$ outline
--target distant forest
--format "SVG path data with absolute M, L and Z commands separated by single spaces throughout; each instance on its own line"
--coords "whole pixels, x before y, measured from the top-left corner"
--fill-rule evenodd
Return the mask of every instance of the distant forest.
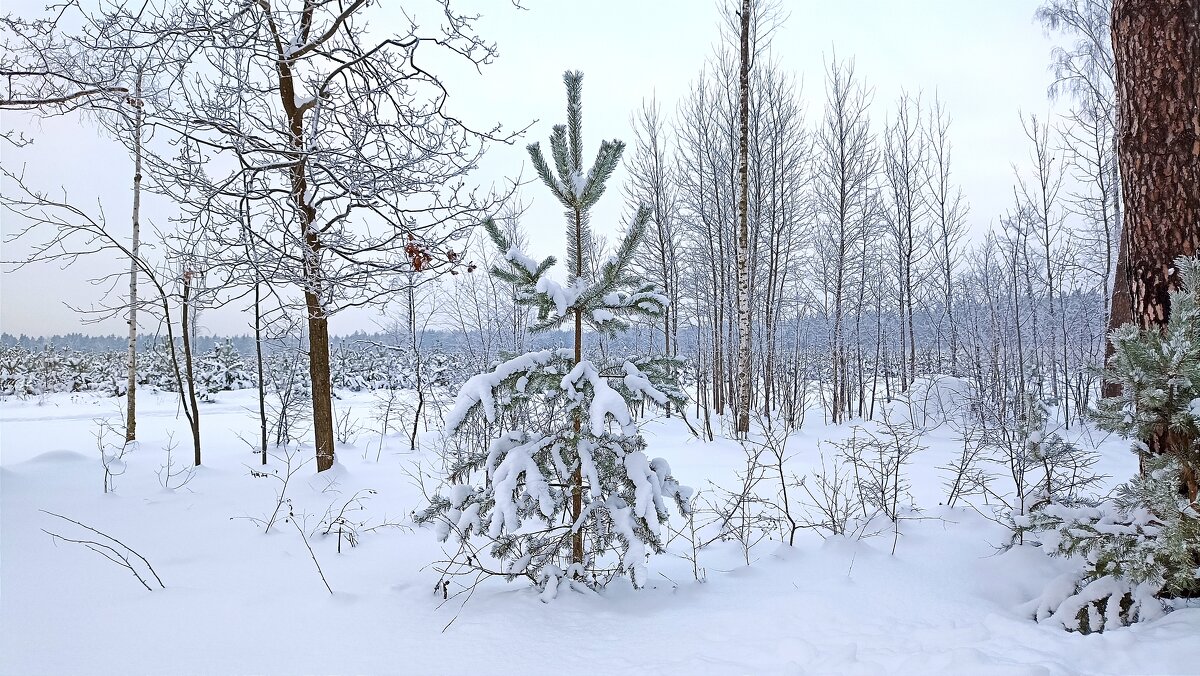
M 82 352 L 95 353 L 122 352 L 126 350 L 129 337 L 112 334 L 97 336 L 78 333 L 35 337 L 22 334 L 18 336 L 5 332 L 0 334 L 0 348 L 19 347 L 29 350 L 40 350 L 48 347 L 69 349 Z M 241 354 L 253 354 L 255 347 L 254 336 L 247 334 L 228 336 L 197 336 L 192 338 L 194 351 L 200 353 L 211 350 L 217 346 L 229 343 Z M 399 341 L 407 342 L 407 336 L 381 332 L 370 333 L 356 332 L 350 335 L 330 337 L 334 346 L 350 343 L 368 343 L 395 344 Z M 442 346 L 452 348 L 462 343 L 461 335 L 451 331 L 431 331 L 426 332 L 422 342 L 428 346 Z M 138 346 L 141 351 L 154 349 L 155 345 L 165 340 L 165 336 L 158 334 L 138 334 Z M 285 344 L 275 340 L 266 340 L 263 347 L 270 350 L 283 348 Z M 554 343 L 554 335 L 544 336 L 549 342 Z M 294 343 L 287 343 L 287 349 L 294 349 Z M 566 344 L 563 337 L 559 342 Z
M 30 351 L 43 350 L 47 348 L 63 348 L 84 353 L 108 353 L 125 352 L 129 337 L 112 334 L 96 336 L 79 333 L 45 336 L 14 335 L 3 331 L 0 335 L 0 348 L 18 347 Z M 201 353 L 210 351 L 219 345 L 230 344 L 242 355 L 252 355 L 256 349 L 253 335 L 244 334 L 229 336 L 197 336 L 192 339 L 194 352 Z M 359 332 L 348 335 L 331 337 L 331 346 L 335 348 L 357 344 L 407 345 L 409 335 L 384 332 Z M 457 353 L 470 339 L 459 330 L 427 330 L 417 338 L 423 346 Z M 564 333 L 553 332 L 530 337 L 533 348 L 540 349 L 567 346 L 570 336 Z M 623 350 L 650 341 L 652 337 L 647 329 L 637 328 L 617 341 L 608 341 L 613 348 Z M 153 350 L 166 336 L 158 334 L 138 334 L 138 351 Z M 295 339 L 288 341 L 264 340 L 264 349 L 270 352 L 282 349 L 295 350 Z M 588 336 L 595 341 L 597 336 Z

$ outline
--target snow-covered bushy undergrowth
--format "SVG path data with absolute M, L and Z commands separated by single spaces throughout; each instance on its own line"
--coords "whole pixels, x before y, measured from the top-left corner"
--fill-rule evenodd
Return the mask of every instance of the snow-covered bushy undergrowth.
M 793 548 L 767 538 L 752 546 L 747 567 L 739 542 L 718 540 L 698 552 L 705 582 L 696 582 L 683 522 L 673 515 L 665 554 L 652 558 L 643 590 L 615 582 L 596 594 L 566 593 L 546 604 L 528 583 L 489 582 L 445 604 L 429 564 L 447 556 L 433 529 L 414 528 L 411 519 L 442 472 L 435 415 L 413 452 L 404 433 L 381 439 L 370 431 L 374 395 L 339 393 L 338 411 L 361 417 L 364 427 L 353 443 L 338 447 L 338 465 L 316 476 L 309 449 L 300 449 L 282 504 L 276 500 L 287 470 L 281 454 L 264 468 L 246 440 L 258 439 L 252 391 L 226 392 L 201 408 L 206 463 L 182 489 L 166 490 L 158 477 L 169 435 L 187 448 L 186 422 L 176 418 L 174 395 L 141 392 L 140 446 L 124 457 L 106 495 L 94 418 L 120 419 L 120 400 L 93 395 L 50 395 L 42 403 L 10 399 L 0 403 L 0 665 L 3 674 L 372 674 L 543 673 L 582 664 L 594 673 L 1002 673 L 1006 674 L 1195 673 L 1200 609 L 1188 607 L 1152 621 L 1086 637 L 1032 621 L 1021 608 L 1072 565 L 1025 545 L 1002 551 L 1011 531 L 984 516 L 988 506 L 944 508 L 946 468 L 962 451 L 950 424 L 926 432 L 905 468 L 907 483 L 894 555 L 891 526 L 874 538 L 827 537 L 801 528 Z M 742 446 L 727 440 L 701 442 L 678 420 L 638 421 L 649 445 L 671 460 L 672 472 L 712 497 L 716 486 L 735 489 L 747 458 Z M 76 544 L 54 539 L 42 529 L 80 540 L 98 537 L 45 512 L 64 515 L 108 534 L 145 556 L 166 587 L 148 592 L 129 571 Z M 789 472 L 803 475 L 821 464 L 818 441 L 843 441 L 851 426 L 826 427 L 813 411 L 805 426 L 788 440 Z M 1072 426 L 1066 437 L 1101 453 L 1097 471 L 1120 479 L 1134 474 L 1137 461 L 1117 438 Z

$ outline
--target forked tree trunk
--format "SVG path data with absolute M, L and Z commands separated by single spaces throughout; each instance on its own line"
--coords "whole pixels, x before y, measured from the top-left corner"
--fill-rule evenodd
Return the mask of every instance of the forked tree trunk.
M 324 287 L 319 258 L 323 246 L 313 227 L 316 211 L 303 199 L 307 192 L 307 183 L 303 165 L 293 165 L 292 180 L 294 195 L 301 217 L 301 229 L 304 233 L 304 278 L 306 285 L 304 295 L 307 318 L 309 345 L 309 363 L 316 463 L 318 473 L 331 469 L 335 460 L 334 445 L 335 440 L 330 363 L 328 320 L 320 295 Z M 301 139 L 298 132 L 296 138 Z
M 194 463 L 197 466 L 201 465 L 201 448 L 198 404 L 195 387 L 195 380 L 193 362 L 189 311 L 191 310 L 191 283 L 194 272 L 186 269 L 183 273 L 183 279 L 181 303 L 181 337 L 185 361 L 186 393 L 191 411 L 191 415 L 188 419 L 191 429 L 193 441 Z
M 254 327 L 257 379 L 257 393 L 260 429 L 260 442 L 261 464 L 267 465 L 268 428 L 266 408 L 264 360 L 262 346 L 263 341 L 262 336 L 261 283 L 256 280 L 254 288 Z

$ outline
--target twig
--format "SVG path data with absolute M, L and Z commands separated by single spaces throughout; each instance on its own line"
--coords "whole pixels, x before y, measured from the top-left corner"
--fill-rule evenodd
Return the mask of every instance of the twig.
M 52 537 L 63 541 L 82 545 L 113 562 L 128 568 L 131 572 L 148 590 L 153 590 L 145 579 L 140 575 L 129 561 L 129 557 L 110 545 L 89 540 L 82 540 L 72 539 L 50 531 L 42 529 L 46 533 Z M 76 525 L 105 539 L 115 544 L 139 559 L 146 567 L 152 575 L 161 589 L 165 589 L 163 582 L 146 558 L 139 553 L 115 538 L 94 528 L 68 517 L 45 510 L 38 510 L 44 513 Z M 107 550 L 117 557 L 119 561 L 97 548 L 101 548 Z
M 296 519 L 293 514 L 289 519 L 297 530 L 301 537 L 303 542 L 308 550 L 321 579 L 328 592 L 332 595 L 333 592 L 323 573 L 323 572 L 303 530 Z

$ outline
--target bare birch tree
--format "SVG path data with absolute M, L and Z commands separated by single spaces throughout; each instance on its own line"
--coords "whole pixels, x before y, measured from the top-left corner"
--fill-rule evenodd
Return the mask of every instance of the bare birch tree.
M 1032 115 L 1027 118 L 1022 117 L 1022 126 L 1030 144 L 1030 176 L 1017 172 L 1018 198 L 1022 211 L 1031 222 L 1031 235 L 1039 250 L 1034 253 L 1039 263 L 1037 271 L 1029 270 L 1037 276 L 1039 289 L 1044 295 L 1044 313 L 1035 310 L 1033 326 L 1035 342 L 1040 353 L 1044 352 L 1042 359 L 1043 378 L 1048 376 L 1052 395 L 1056 400 L 1061 396 L 1059 383 L 1065 380 L 1060 367 L 1065 363 L 1060 346 L 1065 344 L 1065 322 L 1061 308 L 1056 308 L 1055 300 L 1057 291 L 1060 305 L 1063 267 L 1066 256 L 1065 210 L 1060 198 L 1065 178 L 1064 162 L 1050 142 L 1051 129 L 1048 123 Z
M 896 104 L 893 118 L 888 125 L 884 135 L 883 167 L 886 180 L 886 212 L 895 253 L 895 259 L 899 321 L 901 390 L 905 391 L 917 375 L 917 353 L 914 320 L 915 293 L 919 287 L 922 273 L 920 266 L 929 251 L 926 214 L 925 179 L 928 173 L 928 149 L 921 118 L 921 99 L 903 92 Z
M 855 267 L 862 262 L 856 260 L 864 230 L 862 217 L 872 211 L 865 206 L 873 197 L 880 161 L 875 137 L 870 128 L 869 112 L 873 94 L 857 77 L 853 61 L 839 61 L 835 55 L 826 65 L 824 117 L 816 134 L 814 154 L 814 187 L 815 229 L 813 235 L 815 271 L 824 299 L 823 303 L 829 322 L 831 375 L 830 380 L 831 399 L 829 409 L 833 422 L 840 422 L 845 419 L 849 403 L 848 350 L 846 334 L 850 294 Z
M 25 110 L 42 117 L 76 114 L 91 118 L 109 135 L 124 146 L 133 160 L 130 244 L 124 251 L 129 259 L 125 320 L 127 324 L 125 442 L 136 440 L 137 351 L 141 233 L 144 149 L 157 114 L 169 105 L 172 88 L 186 67 L 187 52 L 177 47 L 188 36 L 164 16 L 159 8 L 146 3 L 134 13 L 122 5 L 106 6 L 92 12 L 73 2 L 59 7 L 47 19 L 25 20 L 10 15 L 0 19 L 0 31 L 6 49 L 0 57 L 0 73 L 7 85 L 0 109 Z M 75 26 L 70 33 L 62 28 L 61 23 Z M 48 209 L 58 208 L 48 200 Z
M 935 97 L 924 126 L 925 141 L 928 151 L 924 195 L 926 211 L 931 221 L 932 255 L 936 269 L 932 277 L 942 304 L 937 324 L 937 349 L 940 354 L 944 335 L 948 339 L 949 367 L 952 373 L 957 370 L 959 345 L 955 308 L 955 277 L 962 253 L 962 245 L 966 230 L 966 219 L 969 209 L 961 188 L 954 183 L 952 171 L 952 145 L 949 135 L 951 117 L 939 98 Z
M 632 152 L 625 161 L 628 179 L 624 190 L 634 216 L 645 205 L 651 209 L 650 230 L 634 264 L 644 278 L 657 284 L 672 302 L 662 317 L 663 354 L 675 357 L 678 353 L 679 311 L 679 260 L 681 252 L 681 235 L 677 219 L 679 207 L 676 171 L 670 153 L 670 137 L 657 100 L 645 100 L 632 119 L 634 138 Z
M 739 338 L 737 369 L 739 398 L 738 403 L 736 432 L 743 438 L 749 433 L 751 384 L 751 337 L 749 260 L 750 256 L 750 242 L 748 222 L 749 196 L 749 102 L 751 55 L 751 20 L 752 0 L 742 0 L 739 16 L 740 26 L 739 87 L 739 114 L 738 169 L 739 191 L 736 269 L 737 273 L 737 305 Z

